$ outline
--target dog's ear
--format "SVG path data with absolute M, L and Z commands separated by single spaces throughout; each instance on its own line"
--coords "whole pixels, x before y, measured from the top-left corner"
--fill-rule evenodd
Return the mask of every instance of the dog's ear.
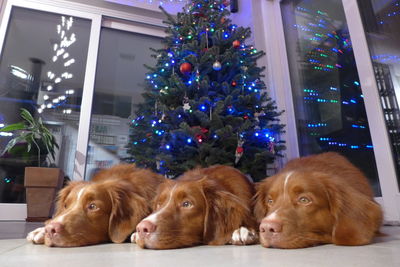
M 370 197 L 348 186 L 328 184 L 327 189 L 329 197 L 330 208 L 334 221 L 332 232 L 332 242 L 337 245 L 362 245 L 369 244 L 378 232 L 382 222 L 382 211 L 379 205 Z
M 214 181 L 210 179 L 204 178 L 198 182 L 201 183 L 203 196 L 206 204 L 206 211 L 204 223 L 204 229 L 203 240 L 205 244 L 212 245 L 221 245 L 226 244 L 230 241 L 232 233 L 243 224 L 243 218 L 251 218 L 251 212 L 248 206 L 251 203 L 245 203 L 239 198 L 233 194 L 223 189 Z
M 65 208 L 65 203 L 68 196 L 75 187 L 82 185 L 83 185 L 87 182 L 79 181 L 72 181 L 74 182 L 69 182 L 69 184 L 58 192 L 56 200 L 56 209 L 55 213 L 53 217 L 55 217 L 59 215 Z
M 131 184 L 123 181 L 122 181 L 117 184 L 112 184 L 108 189 L 112 207 L 109 222 L 109 229 L 108 231 L 111 241 L 115 243 L 123 243 L 126 239 L 135 229 L 140 220 L 150 213 L 150 204 L 141 196 L 135 192 Z
M 256 189 L 256 193 L 253 198 L 253 211 L 254 215 L 256 218 L 257 222 L 261 222 L 261 221 L 267 214 L 269 209 L 267 204 L 267 200 L 268 192 L 276 178 L 276 176 L 272 176 L 268 178 L 267 178 L 260 182 L 255 185 Z

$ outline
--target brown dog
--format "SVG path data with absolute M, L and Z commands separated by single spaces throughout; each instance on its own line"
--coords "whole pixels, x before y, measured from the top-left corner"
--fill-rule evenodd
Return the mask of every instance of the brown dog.
M 282 171 L 258 184 L 255 202 L 255 214 L 260 225 L 260 242 L 265 247 L 288 248 L 299 248 L 328 243 L 340 245 L 364 245 L 370 243 L 377 232 L 382 222 L 382 212 L 380 206 L 374 201 L 371 187 L 363 174 L 345 158 L 336 153 L 329 152 L 317 155 L 296 159 L 289 162 Z
M 155 195 L 158 185 L 163 182 L 164 178 L 148 170 L 137 168 L 133 165 L 117 165 L 112 168 L 100 171 L 90 182 L 72 182 L 59 192 L 55 216 L 46 222 L 44 227 L 39 228 L 28 234 L 27 239 L 36 244 L 44 244 L 48 246 L 67 247 L 89 245 L 110 241 L 117 243 L 123 242 L 134 231 L 137 224 L 146 216 L 152 212 L 150 203 Z
M 250 208 L 253 191 L 252 185 L 240 171 L 228 166 L 215 166 L 210 168 L 198 169 L 187 172 L 177 180 L 168 180 L 160 186 L 154 204 L 154 212 L 139 223 L 137 227 L 137 232 L 132 235 L 131 240 L 143 248 L 160 249 L 180 248 L 202 244 L 215 245 L 233 244 L 240 245 L 254 244 L 258 241 L 255 229 L 256 223 L 252 217 Z

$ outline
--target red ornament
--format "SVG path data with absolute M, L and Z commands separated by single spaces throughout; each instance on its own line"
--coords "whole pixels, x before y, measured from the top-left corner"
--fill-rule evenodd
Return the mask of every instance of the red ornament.
M 236 81 L 232 81 L 231 85 L 234 87 L 236 87 L 237 86 L 237 82 Z
M 204 17 L 206 16 L 202 13 L 198 12 L 194 12 L 193 15 L 199 17 Z
M 250 118 L 246 115 L 244 117 L 244 119 L 248 120 L 246 119 Z
M 201 128 L 201 132 L 205 134 L 206 133 L 208 133 L 208 129 L 204 128 Z
M 224 17 L 221 18 L 221 23 L 224 24 L 226 22 L 226 18 Z
M 199 134 L 196 134 L 195 137 L 198 142 L 201 143 L 203 142 L 203 135 Z
M 239 153 L 243 153 L 244 152 L 244 148 L 242 147 L 237 147 L 236 152 Z
M 192 65 L 190 63 L 184 62 L 186 63 L 182 63 L 180 66 L 180 69 L 181 73 L 185 75 L 189 74 L 192 70 Z
M 240 41 L 236 40 L 235 41 L 234 40 L 232 44 L 234 48 L 239 48 L 241 44 Z
M 152 133 L 147 133 L 146 136 L 148 137 L 152 136 Z

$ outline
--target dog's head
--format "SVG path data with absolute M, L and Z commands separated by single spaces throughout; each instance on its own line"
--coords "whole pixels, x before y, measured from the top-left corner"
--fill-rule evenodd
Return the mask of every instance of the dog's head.
M 370 243 L 381 223 L 382 215 L 379 205 L 375 203 L 372 197 L 353 188 L 346 179 L 358 179 L 367 180 L 363 177 L 342 177 L 311 170 L 285 171 L 267 179 L 257 185 L 257 191 L 255 199 L 255 214 L 260 224 L 260 242 L 265 247 L 288 248 L 298 248 L 312 246 L 325 243 L 332 243 L 340 245 L 361 245 Z M 358 185 L 364 185 L 364 181 Z
M 126 181 L 119 181 L 111 180 L 97 183 L 87 182 L 73 182 L 60 191 L 57 201 L 56 208 L 56 213 L 52 220 L 46 221 L 45 232 L 45 244 L 48 246 L 67 247 L 88 245 L 111 241 L 118 243 L 123 242 L 131 232 L 133 232 L 138 222 L 150 212 L 150 207 L 145 199 L 136 194 L 132 184 Z
M 226 243 L 225 237 L 230 235 L 229 231 L 241 216 L 237 214 L 238 210 L 237 206 L 244 206 L 244 204 L 234 195 L 222 189 L 217 182 L 205 176 L 203 178 L 195 180 L 167 181 L 159 187 L 159 191 L 154 202 L 154 212 L 139 223 L 137 227 L 137 232 L 136 243 L 143 248 L 160 249 L 166 249 L 186 247 L 201 244 L 206 244 L 214 242 L 222 244 Z

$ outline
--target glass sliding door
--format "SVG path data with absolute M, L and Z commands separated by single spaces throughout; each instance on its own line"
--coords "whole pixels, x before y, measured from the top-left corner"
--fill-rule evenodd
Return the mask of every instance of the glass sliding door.
M 383 110 L 386 124 L 386 129 L 381 129 L 387 131 L 390 138 L 391 145 L 397 176 L 398 186 L 400 186 L 400 111 L 399 107 L 400 93 L 400 0 L 394 0 L 386 1 L 378 0 L 368 0 L 364 1 L 358 1 L 359 6 L 367 39 L 368 45 L 379 93 L 381 105 Z
M 329 151 L 336 151 L 345 156 L 365 173 L 373 186 L 376 196 L 381 196 L 381 189 L 378 177 L 373 147 L 370 134 L 369 125 L 364 104 L 364 98 L 353 53 L 353 49 L 341 0 L 328 0 L 324 1 L 312 0 L 297 1 L 285 0 L 280 3 L 288 56 L 293 98 L 298 135 L 299 150 L 301 156 Z
M 126 145 L 129 143 L 129 126 L 134 117 L 136 105 L 142 101 L 141 93 L 143 92 L 143 86 L 147 70 L 143 64 L 154 65 L 155 59 L 150 55 L 155 54 L 149 48 L 161 49 L 161 38 L 127 31 L 123 31 L 104 27 L 101 30 L 101 34 L 98 58 L 94 93 L 90 127 L 90 131 L 85 179 L 89 180 L 99 169 L 108 167 L 126 160 L 130 157 L 127 153 Z
M 60 148 L 57 152 L 55 161 L 41 164 L 56 166 L 63 170 L 67 179 L 72 178 L 74 166 L 74 160 L 76 149 L 83 88 L 91 27 L 91 20 L 67 15 L 22 8 L 14 6 L 12 8 L 0 60 L 0 127 L 22 120 L 19 115 L 21 107 L 29 110 L 35 118 L 41 118 L 55 136 Z M 24 166 L 36 166 L 32 152 L 26 154 L 24 144 L 20 144 L 12 153 L 7 153 L 0 158 L 0 203 L 25 203 L 25 191 L 23 185 Z M 13 137 L 11 133 L 2 133 L 0 137 L 0 148 L 4 148 L 7 142 Z

